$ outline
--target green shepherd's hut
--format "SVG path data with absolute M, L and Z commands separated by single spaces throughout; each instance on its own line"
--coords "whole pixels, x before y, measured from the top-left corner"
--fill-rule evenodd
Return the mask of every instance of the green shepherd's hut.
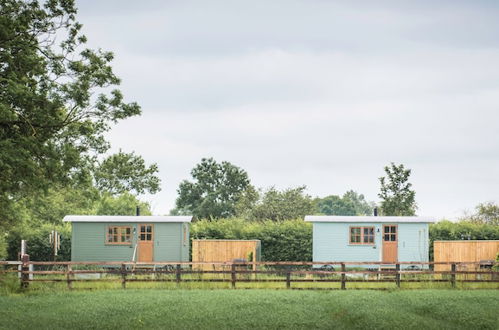
M 164 262 L 189 261 L 189 224 L 192 220 L 192 216 L 87 216 L 67 215 L 63 221 L 72 223 L 71 261 L 126 261 L 149 262 Z

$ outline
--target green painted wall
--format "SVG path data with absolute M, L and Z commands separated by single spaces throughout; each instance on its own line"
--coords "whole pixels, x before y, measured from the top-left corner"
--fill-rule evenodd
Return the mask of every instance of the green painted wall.
M 137 241 L 138 223 L 104 223 L 82 222 L 72 222 L 72 261 L 131 261 L 133 256 L 134 248 Z M 154 223 L 154 261 L 189 261 L 189 225 L 186 223 Z M 132 245 L 105 245 L 107 225 L 131 226 L 135 232 L 132 236 Z M 187 245 L 184 244 L 184 236 L 183 231 L 185 227 L 187 231 L 186 233 Z

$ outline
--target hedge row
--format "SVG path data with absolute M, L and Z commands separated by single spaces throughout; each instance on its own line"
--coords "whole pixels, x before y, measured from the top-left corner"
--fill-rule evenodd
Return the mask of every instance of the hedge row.
M 248 222 L 242 219 L 222 219 L 215 221 L 202 220 L 193 223 L 191 227 L 191 239 L 241 239 L 246 240 L 257 239 L 261 241 L 262 255 L 262 261 L 312 261 L 312 225 L 301 220 L 271 221 Z

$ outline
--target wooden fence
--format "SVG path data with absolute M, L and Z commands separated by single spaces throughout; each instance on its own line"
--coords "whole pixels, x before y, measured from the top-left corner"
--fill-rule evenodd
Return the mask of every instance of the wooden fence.
M 457 271 L 457 265 L 473 263 L 402 262 L 389 265 L 377 262 L 262 262 L 240 263 L 161 262 L 153 263 L 111 262 L 33 262 L 24 256 L 22 261 L 0 261 L 1 270 L 0 274 L 19 273 L 21 288 L 28 288 L 31 282 L 65 282 L 68 288 L 72 290 L 74 282 L 121 282 L 122 288 L 127 288 L 127 283 L 136 282 L 175 282 L 179 284 L 183 282 L 229 282 L 231 287 L 236 288 L 238 282 L 262 283 L 267 282 L 283 282 L 288 289 L 293 288 L 292 283 L 308 282 L 312 283 L 339 282 L 338 289 L 347 289 L 348 283 L 363 282 L 372 283 L 391 282 L 400 288 L 401 283 L 414 282 L 449 282 L 453 288 L 460 282 L 478 282 L 499 283 L 499 272 L 492 269 L 485 269 L 470 271 Z M 451 271 L 438 271 L 431 269 L 438 264 L 450 264 Z M 103 277 L 97 279 L 81 278 L 83 274 L 97 274 Z M 198 266 L 210 266 L 215 270 L 200 270 Z M 30 265 L 41 270 L 30 270 Z M 466 278 L 467 275 L 474 275 L 473 279 Z M 312 285 L 307 289 L 318 289 Z M 95 268 L 93 269 L 78 269 L 80 268 Z M 158 275 L 169 275 L 164 277 Z
M 259 257 L 261 245 L 260 240 L 200 240 L 196 239 L 192 241 L 192 261 L 204 263 L 207 262 L 232 262 L 236 259 L 240 259 L 239 262 L 243 259 L 249 262 L 256 262 L 260 261 Z M 200 266 L 197 268 L 204 270 L 210 270 L 210 265 L 205 264 Z M 254 269 L 256 271 L 256 264 Z
M 478 270 L 480 267 L 494 262 L 499 251 L 499 240 L 461 240 L 457 241 L 434 241 L 434 262 L 448 262 L 452 261 L 460 263 L 457 270 Z M 437 264 L 434 269 L 438 271 L 450 270 L 450 266 L 447 264 Z

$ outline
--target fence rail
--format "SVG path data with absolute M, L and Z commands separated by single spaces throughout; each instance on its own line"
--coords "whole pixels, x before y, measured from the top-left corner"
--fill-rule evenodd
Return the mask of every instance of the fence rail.
M 347 289 L 349 283 L 367 282 L 372 283 L 393 283 L 400 288 L 402 283 L 427 282 L 446 282 L 455 288 L 457 283 L 476 282 L 499 283 L 499 272 L 494 270 L 498 263 L 486 264 L 475 262 L 400 262 L 392 264 L 377 262 L 252 262 L 244 263 L 210 262 L 156 262 L 152 263 L 126 262 L 49 262 L 31 261 L 26 254 L 21 261 L 0 261 L 0 274 L 18 273 L 21 287 L 27 289 L 32 282 L 66 282 L 68 289 L 73 289 L 73 284 L 79 282 L 120 282 L 123 289 L 127 288 L 127 283 L 140 282 L 172 282 L 179 285 L 183 282 L 211 282 L 230 283 L 230 288 L 236 288 L 238 283 L 285 283 L 286 289 L 293 289 L 293 283 L 340 283 L 338 289 Z M 442 271 L 434 270 L 434 265 L 450 265 L 450 271 Z M 95 274 L 97 278 L 85 278 L 85 275 Z M 206 270 L 206 266 L 211 266 L 213 270 Z M 306 288 L 316 289 L 317 285 Z M 465 266 L 465 270 L 458 269 Z

